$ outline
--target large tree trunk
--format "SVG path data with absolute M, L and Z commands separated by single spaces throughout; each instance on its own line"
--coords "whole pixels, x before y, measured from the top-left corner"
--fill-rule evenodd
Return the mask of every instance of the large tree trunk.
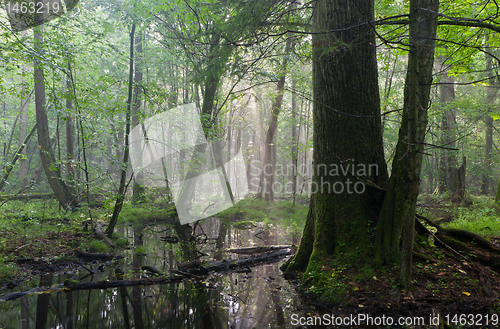
M 408 71 L 405 86 L 404 109 L 395 156 L 393 162 L 391 176 L 377 226 L 376 239 L 376 246 L 378 250 L 378 261 L 384 261 L 388 264 L 400 263 L 400 283 L 405 287 L 410 284 L 414 232 L 415 228 L 415 210 L 418 193 L 424 143 L 428 117 L 427 112 L 429 104 L 430 91 L 434 58 L 435 39 L 437 26 L 437 16 L 429 11 L 438 12 L 439 0 L 410 0 L 410 50 L 408 62 Z M 418 8 L 431 10 L 426 11 Z
M 52 151 L 49 134 L 49 129 L 45 101 L 45 93 L 44 74 L 42 64 L 38 57 L 36 57 L 34 63 L 35 96 L 36 112 L 38 139 L 40 154 L 44 171 L 48 181 L 55 195 L 61 206 L 65 209 L 72 209 L 78 207 L 78 202 L 76 198 L 62 179 L 58 166 L 53 165 L 56 163 L 54 155 Z M 42 54 L 42 27 L 36 27 L 34 37 L 34 48 L 36 53 Z
M 313 86 L 314 100 L 313 167 L 312 201 L 298 252 L 288 269 L 293 270 L 307 267 L 306 274 L 314 271 L 333 253 L 337 259 L 350 259 L 352 265 L 356 266 L 356 259 L 363 265 L 370 256 L 371 229 L 377 218 L 383 196 L 380 189 L 386 187 L 387 171 L 383 153 L 379 93 L 374 32 L 368 24 L 358 28 L 348 29 L 342 32 L 314 35 L 312 40 L 313 52 Z M 358 8 L 347 0 L 317 0 L 312 20 L 314 31 L 321 32 L 355 26 L 361 21 L 374 19 L 374 4 L 372 0 L 357 1 Z

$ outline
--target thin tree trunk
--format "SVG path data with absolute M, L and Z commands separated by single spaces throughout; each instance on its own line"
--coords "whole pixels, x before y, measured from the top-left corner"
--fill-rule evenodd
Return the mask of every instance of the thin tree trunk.
M 112 238 L 113 231 L 116 224 L 124 202 L 128 161 L 129 161 L 129 138 L 131 122 L 131 113 L 133 89 L 134 67 L 134 45 L 135 23 L 133 23 L 130 34 L 130 50 L 129 73 L 128 94 L 126 114 L 125 135 L 124 145 L 123 166 L 121 172 L 120 182 L 115 205 L 106 233 L 109 238 Z
M 135 60 L 136 62 L 134 76 L 134 100 L 132 108 L 132 127 L 138 126 L 139 122 L 139 111 L 141 107 L 142 84 L 143 78 L 142 65 L 142 61 L 143 41 L 141 33 L 137 33 L 137 35 L 135 38 L 135 47 L 136 55 Z M 137 172 L 133 184 L 133 188 L 132 203 L 135 204 L 141 203 L 145 201 L 145 187 L 139 184 L 142 180 L 143 172 Z M 133 138 L 133 140 L 139 140 L 139 136 Z M 139 163 L 139 167 L 142 167 L 142 163 Z M 135 157 L 140 160 L 140 156 Z M 139 148 L 137 151 L 140 152 Z
M 73 88 L 71 78 L 71 65 L 68 61 L 68 72 L 66 78 L 66 107 L 67 111 L 66 122 L 66 148 L 67 146 L 66 155 L 67 160 L 66 169 L 67 176 L 70 180 L 74 180 L 75 176 L 74 163 L 74 156 L 75 134 L 74 119 L 72 114 L 73 110 L 73 100 L 72 102 Z
M 493 130 L 493 119 L 491 115 L 492 109 L 498 90 L 498 84 L 495 83 L 495 77 L 493 76 L 489 78 L 489 85 L 486 90 L 487 97 L 486 101 L 488 108 L 485 120 L 485 160 L 483 166 L 483 173 L 481 185 L 481 193 L 485 195 L 489 194 L 492 183 L 492 160 Z M 486 59 L 486 73 L 492 75 L 492 57 L 485 53 Z M 487 51 L 491 51 L 489 44 L 489 36 L 487 35 L 485 40 Z
M 440 95 L 440 99 L 443 110 L 441 121 L 441 144 L 446 147 L 455 148 L 455 114 L 453 110 L 449 108 L 449 102 L 453 101 L 455 97 L 454 84 L 454 78 L 447 75 L 447 69 L 443 69 L 445 64 L 443 58 L 439 61 L 442 65 L 442 76 L 441 81 L 446 84 L 439 85 Z M 454 172 L 457 166 L 457 162 L 456 155 L 453 150 L 442 149 L 441 152 L 440 166 L 441 172 L 440 186 L 439 190 L 442 192 L 448 191 L 452 191 L 454 183 L 453 178 Z
M 1 181 L 0 182 L 0 191 L 3 189 L 8 178 L 17 161 L 22 155 L 23 151 L 24 151 L 26 146 L 36 129 L 37 125 L 38 124 L 35 124 L 30 132 L 25 138 L 21 144 L 18 150 L 11 161 L 11 162 L 7 164 L 5 169 L 4 171 L 4 175 Z
M 25 80 L 24 75 L 27 70 L 26 66 L 22 64 L 21 68 L 22 74 L 22 88 L 21 111 L 20 119 L 19 142 L 20 143 L 19 147 L 21 147 L 24 142 L 27 133 L 28 111 L 28 102 L 30 98 L 31 94 L 27 95 L 27 83 Z M 19 165 L 19 190 L 24 190 L 27 186 L 28 183 L 27 178 L 27 166 L 26 149 L 24 146 L 20 154 Z M 26 33 L 24 30 L 21 34 L 21 37 L 25 37 Z
M 283 61 L 279 80 L 276 87 L 276 96 L 272 106 L 271 115 L 269 121 L 269 126 L 266 134 L 263 171 L 263 191 L 267 202 L 274 202 L 274 187 L 273 189 L 275 172 L 275 161 L 273 161 L 272 151 L 274 144 L 274 140 L 277 129 L 278 117 L 280 113 L 282 104 L 285 83 L 287 68 L 287 56 L 285 55 L 285 59 Z M 292 45 L 292 37 L 290 36 L 286 40 L 285 53 L 287 55 Z
M 297 104 L 295 91 L 296 89 L 296 80 L 292 76 L 292 91 L 293 89 L 292 98 L 292 104 L 291 102 L 292 110 L 292 125 L 291 132 L 292 138 L 291 159 L 293 171 L 292 174 L 292 187 L 293 205 L 295 206 L 297 187 L 297 175 L 298 153 L 298 144 L 299 138 L 298 140 L 297 125 Z

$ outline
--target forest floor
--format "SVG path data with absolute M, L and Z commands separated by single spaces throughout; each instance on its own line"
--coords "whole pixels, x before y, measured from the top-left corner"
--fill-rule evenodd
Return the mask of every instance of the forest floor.
M 379 319 L 383 317 L 394 319 L 394 323 L 401 317 L 419 321 L 416 317 L 424 319 L 424 323 L 420 326 L 409 326 L 413 328 L 430 328 L 431 318 L 440 314 L 443 318 L 445 323 L 452 325 L 448 328 L 500 328 L 500 275 L 492 270 L 477 263 L 468 263 L 453 253 L 438 249 L 427 255 L 436 258 L 436 262 L 419 259 L 414 260 L 412 289 L 401 291 L 395 283 L 397 279 L 397 270 L 390 272 L 386 271 L 370 277 L 360 275 L 359 271 L 344 270 L 336 272 L 343 277 L 341 281 L 344 286 L 346 295 L 340 303 L 335 305 L 320 302 L 316 299 L 315 295 L 301 289 L 298 282 L 294 282 L 298 290 L 305 300 L 307 306 L 301 309 L 302 316 L 311 318 L 325 315 L 339 317 L 357 316 L 363 314 Z M 315 326 L 303 326 L 309 328 Z M 355 328 L 356 326 L 345 326 Z
M 345 292 L 344 297 L 335 304 L 318 301 L 318 293 L 312 286 L 304 292 L 296 281 L 297 291 L 304 297 L 307 306 L 299 310 L 306 317 L 329 315 L 339 317 L 365 314 L 374 317 L 423 317 L 427 328 L 433 316 L 439 314 L 455 328 L 500 328 L 500 277 L 497 266 L 486 266 L 477 262 L 473 255 L 436 245 L 435 241 L 424 251 L 414 257 L 412 289 L 402 291 L 397 285 L 397 270 L 373 270 L 368 267 L 358 270 L 341 267 L 324 269 L 325 272 L 336 276 L 332 283 Z M 15 216 L 0 224 L 0 280 L 14 284 L 18 280 L 25 279 L 42 272 L 57 272 L 74 265 L 74 249 L 105 253 L 110 251 L 104 243 L 82 229 L 87 218 L 81 214 L 71 220 L 71 225 L 64 220 L 54 219 L 41 220 L 42 216 L 24 208 L 24 213 L 15 212 Z M 489 200 L 474 198 L 472 203 L 461 206 L 452 205 L 442 198 L 423 197 L 419 205 L 420 213 L 445 228 L 456 228 L 474 232 L 500 247 L 500 224 L 498 220 L 500 209 Z M 298 211 L 287 201 L 272 209 L 266 209 L 266 203 L 253 199 L 238 204 L 234 207 L 220 214 L 221 219 L 236 228 L 250 226 L 257 222 L 273 222 L 277 219 L 284 220 L 286 225 L 298 234 L 301 230 L 307 213 L 307 205 L 302 205 Z M 124 217 L 142 216 L 142 212 L 125 210 Z M 44 215 L 53 218 L 58 216 L 44 211 Z M 480 249 L 477 245 L 472 244 L 471 248 Z M 431 226 L 426 227 L 435 232 Z
M 341 298 L 332 298 L 336 302 L 326 301 L 324 291 L 318 291 L 306 284 L 307 290 L 302 289 L 297 279 L 293 281 L 300 294 L 304 297 L 306 306 L 300 311 L 305 321 L 310 320 L 309 325 L 303 327 L 314 328 L 313 321 L 319 317 L 346 317 L 364 314 L 380 320 L 384 317 L 393 319 L 395 324 L 400 317 L 415 321 L 423 320 L 425 324 L 408 326 L 406 328 L 500 328 L 500 263 L 491 252 L 472 241 L 456 245 L 460 247 L 469 248 L 475 252 L 469 253 L 463 250 L 456 250 L 440 243 L 434 235 L 436 228 L 423 223 L 433 234 L 427 246 L 414 255 L 412 287 L 407 290 L 401 290 L 396 283 L 398 272 L 397 268 L 390 271 L 384 269 L 374 270 L 367 266 L 361 269 L 351 269 L 344 267 L 322 268 L 323 273 L 332 273 L 335 278 L 328 278 L 337 291 L 343 292 Z M 427 216 L 441 229 L 456 229 L 468 231 L 479 235 L 500 248 L 500 207 L 487 198 L 481 197 L 473 197 L 461 205 L 453 205 L 447 198 L 430 196 L 425 196 L 420 199 L 419 206 L 420 214 Z M 479 257 L 485 254 L 490 256 L 489 266 L 479 262 Z M 441 326 L 430 327 L 431 319 L 435 322 L 439 313 L 442 318 Z M 392 326 L 398 328 L 405 326 Z

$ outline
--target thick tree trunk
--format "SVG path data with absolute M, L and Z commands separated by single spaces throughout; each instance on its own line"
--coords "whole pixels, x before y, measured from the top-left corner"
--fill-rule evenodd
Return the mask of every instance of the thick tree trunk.
M 387 180 L 387 170 L 385 165 L 382 138 L 374 31 L 368 24 L 336 33 L 315 34 L 312 41 L 313 51 L 313 91 L 314 95 L 313 112 L 314 119 L 313 150 L 313 171 L 312 200 L 303 235 L 297 255 L 288 267 L 289 271 L 307 267 L 306 273 L 314 272 L 333 253 L 337 259 L 350 259 L 351 265 L 356 267 L 356 259 L 363 265 L 370 256 L 371 230 L 378 215 L 383 195 L 377 187 L 384 188 Z M 318 0 L 314 9 L 313 20 L 314 31 L 321 32 L 359 25 L 359 21 L 374 20 L 374 3 L 370 0 L 357 1 L 358 8 L 346 0 Z
M 429 11 L 438 12 L 439 0 L 410 0 L 410 50 L 408 62 L 408 71 L 405 86 L 404 110 L 391 175 L 376 231 L 376 243 L 379 261 L 384 261 L 388 264 L 400 263 L 400 283 L 406 288 L 410 283 L 414 232 L 415 228 L 415 210 L 419 187 L 424 142 L 427 123 L 427 111 L 429 104 L 430 90 L 432 79 L 432 71 L 434 60 L 434 50 L 437 25 L 437 16 Z M 429 9 L 428 11 L 419 8 Z
M 52 151 L 49 134 L 49 129 L 47 115 L 45 105 L 45 89 L 43 68 L 41 62 L 37 57 L 34 63 L 35 97 L 38 139 L 40 154 L 44 171 L 48 181 L 55 195 L 61 206 L 65 209 L 72 209 L 78 207 L 78 202 L 76 198 L 62 179 L 61 174 L 57 166 L 54 165 L 56 162 Z M 41 27 L 36 27 L 34 37 L 35 40 L 34 45 L 35 50 L 38 54 L 42 54 L 42 40 Z

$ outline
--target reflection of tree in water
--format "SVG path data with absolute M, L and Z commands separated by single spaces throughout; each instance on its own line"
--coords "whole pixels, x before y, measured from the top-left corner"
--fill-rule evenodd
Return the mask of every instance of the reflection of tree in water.
M 45 322 L 45 328 L 61 327 L 70 328 L 124 328 L 240 328 L 283 327 L 284 319 L 289 318 L 283 305 L 290 305 L 296 302 L 296 296 L 292 291 L 280 288 L 281 284 L 278 263 L 251 268 L 251 273 L 238 273 L 214 274 L 209 277 L 200 277 L 178 284 L 169 284 L 150 286 L 123 287 L 116 289 L 77 291 L 70 292 L 58 291 L 51 294 L 29 295 L 19 300 L 12 312 L 12 318 L 17 318 L 15 324 L 20 324 L 23 318 L 22 328 L 39 323 Z M 221 249 L 282 244 L 291 240 L 279 229 L 269 225 L 263 233 L 261 228 L 254 230 L 236 230 L 228 224 L 224 225 L 218 220 L 205 220 L 187 235 L 191 237 L 205 234 L 213 244 L 205 245 L 188 244 L 186 250 L 181 243 L 171 244 L 161 241 L 159 232 L 165 232 L 163 228 L 125 228 L 124 235 L 132 238 L 133 246 L 129 261 L 116 263 L 110 272 L 91 274 L 86 280 L 99 281 L 106 279 L 113 280 L 126 280 L 148 276 L 140 268 L 144 265 L 154 266 L 166 274 L 172 269 L 177 269 L 177 262 L 183 262 L 192 255 L 201 256 L 196 251 L 197 246 L 201 252 L 209 252 L 216 248 Z M 55 283 L 61 283 L 67 278 L 75 278 L 72 274 L 45 279 L 43 286 L 49 286 Z M 219 253 L 222 259 L 242 257 Z M 80 279 L 89 272 L 81 270 L 76 279 Z M 3 307 L 7 304 L 3 302 L 0 306 L 0 312 L 4 314 Z M 87 265 L 96 271 L 97 265 Z M 175 234 L 175 228 L 171 228 L 169 233 Z

